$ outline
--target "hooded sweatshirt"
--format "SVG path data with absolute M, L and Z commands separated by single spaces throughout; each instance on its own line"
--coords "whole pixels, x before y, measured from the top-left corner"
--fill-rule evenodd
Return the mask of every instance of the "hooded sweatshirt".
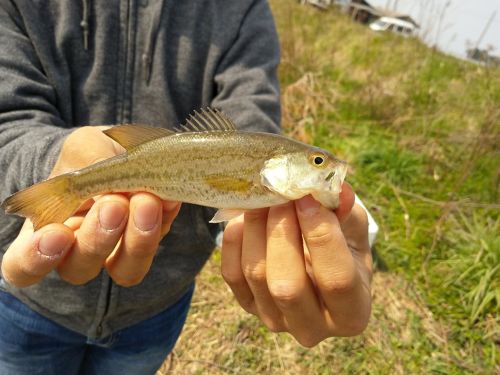
M 265 0 L 74 0 L 6 0 L 0 2 L 0 201 L 15 192 L 47 178 L 56 161 L 65 137 L 77 127 L 92 124 L 142 123 L 170 129 L 179 125 L 193 110 L 208 106 L 219 108 L 230 116 L 241 130 L 277 132 L 279 121 L 279 92 L 276 74 L 279 57 L 278 40 L 269 6 Z M 94 279 L 83 285 L 75 286 L 62 281 L 55 270 L 37 284 L 23 289 L 15 288 L 0 279 L 0 288 L 12 294 L 36 311 L 63 326 L 94 339 L 98 339 L 155 315 L 174 303 L 185 293 L 214 248 L 213 237 L 219 228 L 208 223 L 214 210 L 184 203 L 167 236 L 161 241 L 150 271 L 139 285 L 128 288 L 117 286 L 104 270 Z M 0 258 L 18 234 L 24 220 L 0 212 Z

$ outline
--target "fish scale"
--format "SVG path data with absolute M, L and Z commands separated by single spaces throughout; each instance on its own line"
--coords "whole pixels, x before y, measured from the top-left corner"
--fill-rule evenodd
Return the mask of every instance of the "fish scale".
M 106 193 L 147 191 L 167 200 L 172 200 L 218 208 L 223 221 L 236 214 L 235 210 L 241 210 L 272 206 L 310 194 L 332 209 L 338 202 L 338 195 L 345 173 L 345 164 L 326 151 L 280 135 L 237 131 L 231 121 L 218 110 L 208 109 L 194 114 L 182 128 L 182 132 L 175 133 L 169 130 L 144 126 L 123 125 L 106 130 L 105 134 L 124 146 L 127 152 L 74 172 L 68 173 L 35 185 L 11 196 L 2 205 L 8 212 L 31 218 L 36 228 L 52 222 L 64 222 L 87 198 Z
M 75 180 L 75 190 L 83 192 L 86 197 L 115 191 L 144 190 L 155 194 L 164 199 L 176 200 L 205 205 L 216 205 L 221 208 L 235 207 L 242 208 L 251 208 L 260 202 L 265 205 L 281 203 L 285 200 L 277 194 L 259 184 L 259 173 L 270 154 L 280 150 L 272 144 L 275 139 L 272 135 L 263 133 L 248 133 L 236 136 L 235 140 L 223 132 L 208 132 L 206 133 L 183 133 L 164 139 L 160 139 L 138 148 L 125 157 L 119 156 L 114 160 L 81 170 Z M 251 190 L 253 196 L 249 197 L 249 191 L 222 189 L 215 184 L 210 185 L 207 181 L 211 176 L 215 181 L 219 175 L 221 179 L 229 177 L 234 180 L 246 180 L 252 183 Z M 248 148 L 252 149 L 252 153 L 244 152 Z M 242 198 L 246 198 L 244 202 L 240 202 Z

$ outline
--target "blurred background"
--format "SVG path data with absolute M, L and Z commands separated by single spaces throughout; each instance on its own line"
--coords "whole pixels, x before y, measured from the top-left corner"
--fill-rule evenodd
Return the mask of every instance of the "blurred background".
M 273 334 L 239 307 L 220 276 L 220 253 L 216 251 L 200 276 L 191 311 L 179 343 L 158 374 L 330 374 L 334 373 L 371 374 L 499 374 L 500 239 L 499 196 L 500 164 L 500 71 L 498 54 L 500 46 L 500 1 L 484 0 L 474 2 L 429 0 L 310 1 L 270 0 L 281 40 L 282 62 L 280 69 L 283 107 L 283 129 L 289 136 L 326 148 L 349 162 L 348 180 L 373 215 L 380 228 L 374 250 L 376 267 L 373 283 L 373 311 L 370 324 L 364 334 L 355 338 L 330 338 L 311 350 L 303 348 L 286 334 Z
M 380 16 L 395 15 L 400 18 L 409 17 L 418 25 L 414 33 L 428 45 L 437 47 L 442 51 L 460 58 L 473 58 L 472 52 L 477 49 L 485 53 L 500 56 L 500 0 L 479 0 L 471 1 L 449 0 L 320 0 L 303 1 L 302 2 L 325 7 L 336 5 L 347 7 L 355 7 L 366 6 L 365 11 L 376 17 Z

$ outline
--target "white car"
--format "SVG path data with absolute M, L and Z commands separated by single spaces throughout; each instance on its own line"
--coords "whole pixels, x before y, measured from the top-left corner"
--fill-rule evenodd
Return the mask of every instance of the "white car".
M 417 28 L 413 23 L 397 18 L 389 17 L 381 17 L 369 25 L 370 28 L 375 31 L 384 31 L 389 30 L 404 36 L 410 36 L 414 34 Z
M 302 4 L 309 4 L 321 9 L 324 10 L 328 9 L 329 6 L 332 5 L 332 0 L 299 0 L 299 3 Z

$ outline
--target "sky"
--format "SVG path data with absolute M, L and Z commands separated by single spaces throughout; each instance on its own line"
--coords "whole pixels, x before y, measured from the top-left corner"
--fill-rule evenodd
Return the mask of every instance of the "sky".
M 496 12 L 491 23 L 479 45 L 480 49 L 493 48 L 491 54 L 500 56 L 500 0 L 367 0 L 371 5 L 386 8 L 411 15 L 421 27 L 419 33 L 422 39 L 431 45 L 436 45 L 444 52 L 464 58 L 466 48 L 474 47 L 479 39 L 491 16 Z

